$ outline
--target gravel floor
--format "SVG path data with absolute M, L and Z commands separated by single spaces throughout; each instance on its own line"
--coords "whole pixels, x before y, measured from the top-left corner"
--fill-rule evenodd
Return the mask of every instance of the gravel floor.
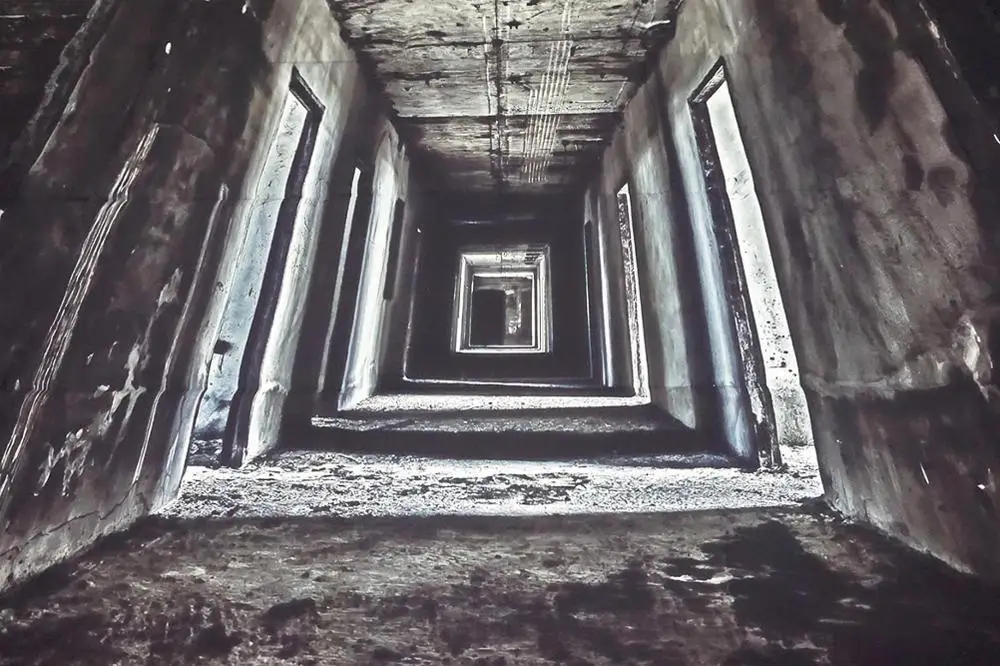
M 795 509 L 624 516 L 466 517 L 180 521 L 150 520 L 126 535 L 107 540 L 83 558 L 59 568 L 0 602 L 0 664 L 410 664 L 541 665 L 649 664 L 658 666 L 947 665 L 1000 664 L 1000 595 L 862 529 L 841 523 L 835 516 Z

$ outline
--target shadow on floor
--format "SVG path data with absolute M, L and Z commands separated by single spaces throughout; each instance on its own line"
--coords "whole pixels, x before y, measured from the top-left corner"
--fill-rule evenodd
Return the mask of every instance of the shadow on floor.
M 518 518 L 423 518 L 354 520 L 148 521 L 124 535 L 105 540 L 87 556 L 50 572 L 0 601 L 0 664 L 220 663 L 377 664 L 619 664 L 762 666 L 837 665 L 996 665 L 1000 656 L 1000 592 L 831 515 L 798 510 L 661 515 Z
M 285 433 L 284 440 L 295 448 L 450 457 L 537 460 L 594 458 L 619 455 L 644 456 L 661 454 L 684 455 L 710 454 L 722 458 L 728 453 L 724 440 L 695 431 L 656 407 L 642 406 L 552 410 L 437 413 L 360 413 L 317 419 L 312 426 Z

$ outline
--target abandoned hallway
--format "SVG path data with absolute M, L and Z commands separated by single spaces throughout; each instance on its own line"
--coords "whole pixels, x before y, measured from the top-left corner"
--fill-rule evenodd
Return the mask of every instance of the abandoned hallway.
M 1000 300 L 1000 3 L 989 0 L 0 0 L 0 664 L 617 664 L 758 666 L 924 664 L 1000 665 Z

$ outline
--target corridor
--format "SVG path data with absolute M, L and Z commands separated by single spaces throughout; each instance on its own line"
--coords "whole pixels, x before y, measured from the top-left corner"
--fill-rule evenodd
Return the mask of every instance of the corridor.
M 270 663 L 832 665 L 1000 664 L 999 374 L 1000 114 L 1000 5 L 992 0 L 551 0 L 0 0 L 0 664 Z

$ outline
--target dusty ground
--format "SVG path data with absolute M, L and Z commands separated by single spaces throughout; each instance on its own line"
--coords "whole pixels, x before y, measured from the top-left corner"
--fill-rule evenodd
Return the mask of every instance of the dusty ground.
M 634 513 L 656 513 L 795 505 L 823 494 L 814 451 L 804 448 L 788 449 L 783 453 L 790 466 L 785 473 L 753 472 L 714 466 L 711 456 L 692 458 L 661 456 L 630 458 L 620 456 L 589 460 L 482 460 L 382 454 L 346 454 L 323 451 L 283 451 L 239 469 L 188 467 L 179 499 L 163 512 L 173 518 L 370 517 L 445 515 L 512 515 Z
M 5 664 L 403 664 L 609 664 L 795 666 L 810 664 L 893 665 L 995 665 L 1000 663 L 1000 595 L 832 516 L 795 510 L 730 513 L 512 518 L 473 517 L 251 520 L 203 522 L 150 521 L 7 598 L 0 609 L 0 663 Z

